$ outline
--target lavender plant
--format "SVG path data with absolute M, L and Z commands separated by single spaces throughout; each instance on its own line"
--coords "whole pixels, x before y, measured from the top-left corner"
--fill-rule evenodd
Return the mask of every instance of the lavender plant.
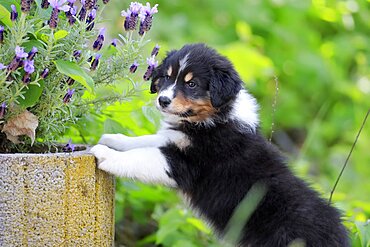
M 148 68 L 144 63 L 143 48 L 149 42 L 145 37 L 152 24 L 153 16 L 157 11 L 157 4 L 152 8 L 148 2 L 145 6 L 137 2 L 132 2 L 127 10 L 120 13 L 125 17 L 124 26 L 124 34 L 120 35 L 109 43 L 105 34 L 106 28 L 102 25 L 101 14 L 108 0 L 104 0 L 100 3 L 95 0 L 82 0 L 78 2 L 74 0 L 45 0 L 39 1 L 23 0 L 19 3 L 9 6 L 0 4 L 0 40 L 0 152 L 19 151 L 25 147 L 31 147 L 34 141 L 48 143 L 52 143 L 62 136 L 68 126 L 76 122 L 93 107 L 98 108 L 117 101 L 122 101 L 137 92 L 140 83 L 134 80 L 133 76 L 140 64 L 147 68 L 143 78 L 148 81 L 154 68 L 157 64 L 155 60 L 159 47 L 155 47 L 148 61 Z M 122 83 L 129 85 L 129 90 L 122 90 Z M 102 95 L 95 92 L 103 89 L 105 93 Z

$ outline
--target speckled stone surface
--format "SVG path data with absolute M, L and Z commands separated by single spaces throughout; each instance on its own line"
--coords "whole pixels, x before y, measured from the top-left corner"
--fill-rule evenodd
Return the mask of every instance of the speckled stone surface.
M 114 177 L 96 169 L 94 157 L 84 152 L 77 152 L 70 154 L 6 154 L 0 154 L 0 247 L 17 246 L 94 246 L 100 247 L 113 246 L 114 226 Z

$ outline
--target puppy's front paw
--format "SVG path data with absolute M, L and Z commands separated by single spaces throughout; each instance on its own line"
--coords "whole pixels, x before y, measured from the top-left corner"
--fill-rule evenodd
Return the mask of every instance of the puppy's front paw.
M 114 153 L 115 151 L 104 145 L 98 144 L 90 149 L 90 153 L 92 153 L 97 159 L 98 168 L 104 170 L 108 172 L 110 172 L 110 171 L 109 167 L 113 165 L 114 157 L 115 156 Z
M 129 137 L 126 136 L 122 134 L 103 134 L 98 143 L 114 149 L 117 150 L 122 151 L 126 151 L 127 149 L 126 144 L 128 141 Z

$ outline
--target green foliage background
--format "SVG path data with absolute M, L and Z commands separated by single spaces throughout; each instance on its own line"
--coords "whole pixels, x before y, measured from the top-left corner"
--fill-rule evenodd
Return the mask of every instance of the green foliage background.
M 153 44 L 161 44 L 160 56 L 164 56 L 166 50 L 179 48 L 188 42 L 204 42 L 213 47 L 232 60 L 245 82 L 246 86 L 260 103 L 261 127 L 266 137 L 270 137 L 272 121 L 275 129 L 273 140 L 289 158 L 291 167 L 297 174 L 309 182 L 327 198 L 343 164 L 365 115 L 370 106 L 370 48 L 369 44 L 370 24 L 370 0 L 300 0 L 240 0 L 218 1 L 207 0 L 169 1 L 160 0 L 151 4 L 159 3 L 159 13 L 155 15 L 153 27 L 149 34 Z M 123 179 L 117 179 L 116 245 L 137 246 L 224 246 L 215 239 L 206 225 L 192 214 L 173 191 L 159 186 L 150 186 Z M 354 246 L 370 246 L 370 225 L 366 222 L 370 217 L 370 122 L 367 122 L 333 198 L 335 205 L 343 211 L 345 223 L 350 231 Z M 145 84 L 140 94 L 126 102 L 108 107 L 102 114 L 90 114 L 82 121 L 82 127 L 73 127 L 65 138 L 73 137 L 75 142 L 96 143 L 102 133 L 123 133 L 130 136 L 154 133 L 158 127 L 159 116 L 152 104 L 154 96 L 149 94 L 149 84 Z M 119 11 L 128 8 L 129 1 L 112 0 L 105 10 L 107 21 L 104 25 L 109 26 L 112 38 L 123 29 Z M 277 80 L 279 85 L 276 109 L 272 108 Z

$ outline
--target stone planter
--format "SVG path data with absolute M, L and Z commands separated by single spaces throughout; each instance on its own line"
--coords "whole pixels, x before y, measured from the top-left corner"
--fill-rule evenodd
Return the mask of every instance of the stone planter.
M 39 154 L 0 154 L 0 247 L 14 246 L 98 246 L 96 247 L 113 246 L 114 226 L 114 177 L 96 169 L 95 158 L 85 152 L 76 152 L 74 153 Z

